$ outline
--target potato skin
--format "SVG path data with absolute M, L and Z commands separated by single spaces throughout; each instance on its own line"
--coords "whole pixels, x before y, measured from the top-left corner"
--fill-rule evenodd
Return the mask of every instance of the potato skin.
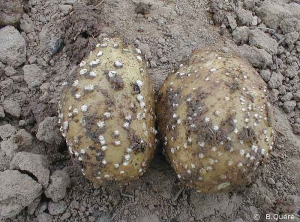
M 127 182 L 136 179 L 144 173 L 155 151 L 155 134 L 154 93 L 145 63 L 140 55 L 140 51 L 131 46 L 125 46 L 119 38 L 105 38 L 88 57 L 81 62 L 78 68 L 66 83 L 61 95 L 60 113 L 61 123 L 61 130 L 66 139 L 72 157 L 82 163 L 83 174 L 96 185 L 106 185 L 113 181 Z
M 157 107 L 158 129 L 161 134 L 161 139 L 164 144 L 165 153 L 177 174 L 179 179 L 188 186 L 192 187 L 202 192 L 209 193 L 233 190 L 236 186 L 248 184 L 253 181 L 257 173 L 257 168 L 268 158 L 268 154 L 273 146 L 273 111 L 271 105 L 267 100 L 267 88 L 265 83 L 248 62 L 233 53 L 225 53 L 211 47 L 194 52 L 186 64 L 182 65 L 177 72 L 172 73 L 168 76 L 160 90 Z

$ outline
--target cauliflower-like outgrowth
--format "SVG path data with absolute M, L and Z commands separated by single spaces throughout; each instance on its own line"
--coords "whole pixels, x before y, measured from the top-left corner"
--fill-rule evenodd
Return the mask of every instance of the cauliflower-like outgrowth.
M 272 128 L 273 116 L 272 108 L 267 99 L 267 88 L 265 83 L 251 66 L 244 60 L 232 53 L 226 53 L 210 48 L 194 52 L 188 62 L 180 67 L 178 71 L 169 75 L 160 90 L 157 109 L 159 129 L 165 148 L 165 152 L 180 180 L 189 186 L 206 193 L 231 190 L 237 185 L 249 184 L 256 175 L 257 169 L 266 158 L 273 145 L 273 132 Z
M 147 72 L 146 65 L 140 54 L 140 50 L 130 46 L 125 46 L 119 38 L 105 38 L 102 43 L 97 45 L 94 51 L 80 63 L 77 71 L 66 84 L 62 93 L 60 106 L 61 130 L 66 139 L 70 154 L 83 165 L 83 172 L 89 180 L 98 185 L 104 185 L 104 181 L 120 181 L 127 182 L 137 178 L 144 173 L 155 151 L 155 133 L 154 95 L 150 78 Z

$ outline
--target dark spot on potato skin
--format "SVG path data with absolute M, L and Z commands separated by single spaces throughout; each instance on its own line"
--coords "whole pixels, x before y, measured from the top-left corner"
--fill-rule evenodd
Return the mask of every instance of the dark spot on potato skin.
M 70 92 L 73 97 L 75 97 L 75 95 L 78 91 L 78 88 L 73 86 L 72 85 Z
M 171 129 L 173 124 L 171 121 L 174 121 L 172 118 L 172 115 L 169 115 L 173 113 L 177 110 L 177 106 L 175 105 L 173 107 L 173 104 L 178 104 L 180 104 L 179 103 L 181 99 L 181 88 L 175 89 L 174 91 L 173 87 L 168 87 L 167 90 L 165 98 L 162 94 L 160 95 L 158 95 L 158 102 L 161 104 L 166 104 L 163 115 L 162 113 L 160 119 L 165 119 L 166 126 L 164 126 L 164 129 L 159 129 L 161 130 L 165 130 L 167 127 L 169 130 Z M 177 130 L 172 133 L 176 133 L 176 135 L 174 135 L 175 138 L 177 134 Z M 176 124 L 175 122 L 173 123 Z
M 131 108 L 129 108 L 133 113 L 137 113 L 137 109 L 138 109 L 136 102 L 131 103 L 134 105 L 129 107 Z
M 211 121 L 207 122 L 200 116 L 209 110 L 203 101 L 207 97 L 207 93 L 203 92 L 199 87 L 196 92 L 196 99 L 192 97 L 190 93 L 186 98 L 186 99 L 191 98 L 191 100 L 192 101 L 187 101 L 188 110 L 187 111 L 187 115 L 191 118 L 185 120 L 185 123 L 188 128 L 186 136 L 189 136 L 191 132 L 195 132 L 197 135 L 197 142 L 204 142 L 213 146 L 219 144 L 222 140 L 224 143 L 225 150 L 230 150 L 232 147 L 232 142 L 227 138 L 230 133 L 234 131 L 235 127 L 234 121 L 234 114 L 229 115 L 226 119 L 222 121 L 219 129 L 214 131 Z M 190 127 L 192 123 L 195 124 L 195 128 Z M 194 116 L 195 112 L 198 115 Z M 201 107 L 201 109 L 198 108 Z
M 135 83 L 132 83 L 133 87 L 133 90 L 132 95 L 140 94 L 141 91 L 139 85 Z
M 105 153 L 101 150 L 100 149 L 96 151 L 96 160 L 98 161 L 102 161 L 104 159 L 105 155 Z
M 94 79 L 95 77 L 96 76 L 92 76 L 89 74 L 89 70 L 87 74 L 86 72 L 86 75 L 83 76 L 87 79 Z
M 248 99 L 251 103 L 255 103 L 255 99 L 253 95 L 251 94 L 246 94 L 246 95 L 247 101 Z
M 108 107 L 112 107 L 115 106 L 115 101 L 114 101 L 112 96 L 109 94 L 108 90 L 104 89 L 102 89 L 100 90 L 104 98 L 106 98 L 105 102 Z
M 83 119 L 85 131 L 85 133 L 93 142 L 98 143 L 99 141 L 98 136 L 106 132 L 106 127 L 100 128 L 98 127 L 97 123 L 100 119 L 100 118 L 93 115 L 88 115 L 90 116 L 84 116 Z
M 82 123 L 83 121 L 86 130 L 92 130 L 96 125 L 96 121 L 99 121 L 99 117 L 97 117 L 93 115 L 88 115 L 90 116 L 84 116 L 82 119 Z
M 113 99 L 109 98 L 108 99 L 107 98 L 105 102 L 108 107 L 116 106 L 115 105 L 115 103 Z
M 234 114 L 230 114 L 226 119 L 221 121 L 221 128 L 225 130 L 225 129 L 229 132 L 233 132 L 235 130 L 235 126 L 234 119 L 235 115 Z
M 227 138 L 226 138 L 224 142 L 224 146 L 225 150 L 230 151 L 231 149 L 232 147 L 233 149 L 233 142 Z
M 174 118 L 171 118 L 169 122 L 167 124 L 167 129 L 171 130 L 176 131 L 177 120 L 180 118 L 178 117 Z M 173 127 L 173 126 L 175 126 L 174 130 Z
M 196 114 L 199 115 L 199 116 L 207 111 L 208 111 L 208 109 L 203 101 L 207 96 L 207 93 L 201 90 L 200 86 L 196 91 L 195 94 L 196 94 L 195 98 L 192 98 L 192 95 L 190 94 L 186 96 L 187 106 L 188 106 L 187 115 L 193 117 L 194 113 L 198 113 Z M 188 98 L 192 99 L 190 100 L 192 101 L 187 101 Z
M 82 154 L 79 155 L 82 157 L 83 161 L 90 160 L 91 158 L 91 156 L 86 153 Z
M 138 152 L 144 153 L 147 147 L 147 143 L 145 142 L 142 143 L 141 140 L 141 138 L 134 133 L 136 132 L 129 131 L 128 134 L 128 138 L 131 142 L 130 147 L 133 151 L 137 153 Z
M 205 112 L 203 111 L 208 109 L 207 108 L 203 102 L 201 101 L 195 101 L 191 100 L 193 101 L 187 102 L 188 103 L 188 107 L 187 114 L 189 116 L 193 116 L 194 113 L 197 113 L 197 115 L 200 115 Z
M 91 150 L 96 150 L 96 147 L 92 146 L 87 147 Z
M 110 77 L 109 75 L 109 71 L 105 71 L 104 73 L 106 77 L 106 78 L 109 82 L 114 90 L 118 91 L 123 89 L 124 87 L 124 83 L 122 77 L 118 74 L 117 73 L 114 77 Z
M 227 138 L 228 132 L 225 132 L 227 131 L 221 129 L 217 130 L 213 130 L 212 127 L 211 123 L 207 123 L 209 124 L 202 124 L 201 129 L 199 126 L 199 130 L 197 132 L 197 142 L 204 142 L 213 146 L 217 145 L 222 141 L 224 142 L 224 146 L 226 150 L 229 150 L 231 148 L 232 144 Z
M 226 83 L 226 84 L 230 89 L 231 92 L 235 92 L 236 90 L 240 90 L 240 86 L 238 85 L 240 85 L 238 81 L 235 81 L 231 83 Z
M 105 97 L 109 95 L 108 90 L 104 89 L 101 89 L 101 92 L 104 97 Z
M 172 107 L 171 110 L 173 111 L 177 109 L 177 106 L 173 106 L 173 104 L 179 104 L 180 101 L 181 89 L 179 88 L 175 90 L 171 87 L 168 87 L 167 92 L 167 105 L 168 107 Z
M 113 139 L 118 139 L 119 137 L 119 135 L 117 135 L 114 133 L 112 133 L 111 136 Z
M 191 173 L 190 174 L 185 171 L 182 172 L 181 175 L 184 180 L 188 181 L 188 183 L 194 183 L 191 181 L 197 181 L 200 175 L 196 169 L 194 172 L 193 168 L 191 171 L 193 172 Z M 199 168 L 201 168 L 204 166 L 202 165 L 201 164 Z
M 79 136 L 74 137 L 74 144 L 78 144 L 77 145 L 81 143 L 81 140 L 83 136 L 79 135 Z
M 98 134 L 95 132 L 89 132 L 91 133 L 87 133 L 87 135 L 92 141 L 97 142 L 98 142 Z
M 91 171 L 91 175 L 95 178 L 99 176 L 102 176 L 97 173 L 100 172 L 101 172 L 102 168 L 102 166 L 101 165 L 91 164 L 89 165 L 91 166 L 89 166 L 92 172 Z
M 240 140 L 241 140 L 245 142 L 249 142 L 252 143 L 257 142 L 257 136 L 255 132 L 252 127 L 247 127 L 249 128 L 244 127 L 243 128 L 238 134 L 239 141 Z

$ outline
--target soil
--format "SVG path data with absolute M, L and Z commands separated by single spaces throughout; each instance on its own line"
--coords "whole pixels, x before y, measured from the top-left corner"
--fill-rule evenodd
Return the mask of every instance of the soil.
M 0 128 L 0 173 L 9 169 L 9 164 L 16 152 L 24 151 L 45 156 L 49 162 L 50 176 L 57 170 L 64 170 L 69 175 L 71 182 L 66 188 L 66 195 L 55 205 L 45 192 L 31 204 L 11 218 L 0 220 L 8 222 L 57 221 L 108 222 L 150 222 L 227 221 L 242 222 L 254 221 L 259 216 L 258 221 L 290 221 L 283 218 L 292 215 L 295 221 L 300 221 L 300 95 L 299 88 L 300 66 L 300 44 L 299 31 L 292 26 L 286 27 L 297 22 L 291 13 L 284 28 L 269 20 L 264 24 L 265 15 L 256 10 L 268 1 L 258 0 L 230 1 L 204 0 L 70 0 L 26 0 L 22 1 L 24 11 L 20 23 L 15 27 L 26 42 L 26 61 L 22 65 L 12 66 L 5 62 L 0 62 L 0 127 L 10 124 L 12 128 Z M 214 44 L 219 44 L 225 51 L 230 48 L 235 50 L 249 60 L 270 87 L 270 99 L 274 105 L 276 141 L 270 156 L 269 163 L 265 165 L 256 181 L 252 184 L 230 193 L 204 194 L 183 186 L 178 180 L 163 154 L 160 146 L 146 174 L 136 181 L 122 186 L 94 187 L 82 174 L 80 166 L 70 158 L 66 144 L 56 132 L 60 126 L 44 122 L 49 118 L 57 117 L 58 103 L 63 83 L 68 79 L 85 55 L 89 53 L 102 38 L 107 36 L 120 36 L 127 44 L 133 44 L 141 50 L 149 65 L 149 72 L 157 92 L 168 74 L 186 60 L 193 51 Z M 253 27 L 259 27 L 270 38 L 275 39 L 277 53 L 269 54 L 274 52 L 274 45 L 261 44 L 254 33 L 241 40 L 238 33 L 231 35 L 236 26 L 246 26 L 253 32 Z M 37 87 L 31 87 L 25 79 L 24 65 L 35 65 L 44 73 Z M 15 133 L 24 128 L 32 137 L 28 145 L 18 145 L 16 149 L 7 146 L 13 139 Z M 289 4 L 300 4 L 295 1 L 275 1 L 280 10 L 288 10 Z M 19 171 L 35 179 L 35 173 Z M 43 131 L 47 132 L 42 137 L 37 133 Z M 244 134 L 252 139 L 250 131 Z M 273 219 L 267 220 L 265 215 L 270 215 Z M 7 150 L 14 150 L 9 157 Z M 271 64 L 266 65 L 270 55 Z M 261 46 L 273 48 L 264 50 Z M 254 59 L 252 52 L 248 47 L 254 50 Z M 248 45 L 240 45 L 241 41 Z M 0 208 L 2 203 L 0 194 Z

